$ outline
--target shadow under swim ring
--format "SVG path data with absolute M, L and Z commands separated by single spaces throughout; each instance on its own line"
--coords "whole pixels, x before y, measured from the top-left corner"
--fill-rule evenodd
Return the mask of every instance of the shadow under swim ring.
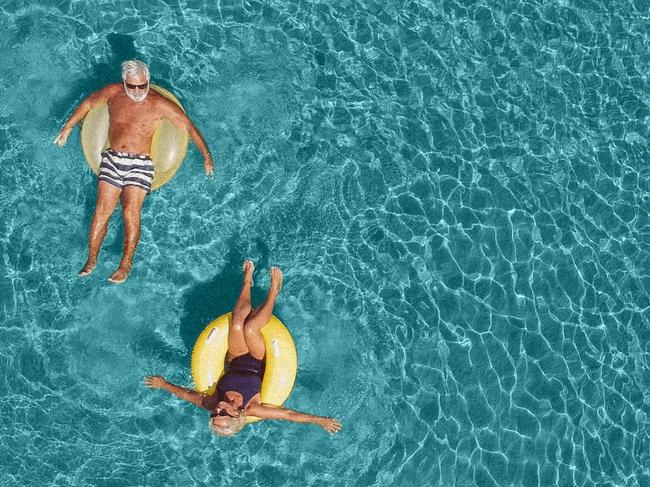
M 261 389 L 261 402 L 272 405 L 281 406 L 291 393 L 295 380 L 297 369 L 297 354 L 294 342 L 289 331 L 277 317 L 273 316 L 261 331 L 266 349 L 266 366 Z M 224 372 L 224 367 L 228 346 L 228 332 L 232 313 L 227 313 L 217 318 L 206 327 L 199 336 L 193 348 L 191 363 L 191 370 L 196 390 L 210 395 L 215 393 L 217 383 Z M 247 417 L 247 422 L 254 422 L 261 418 Z
M 187 131 L 179 129 L 170 121 L 164 118 L 158 122 L 153 134 L 150 151 L 151 158 L 154 164 L 154 175 L 151 190 L 157 189 L 172 179 L 185 157 L 188 148 L 189 138 Z M 81 142 L 86 161 L 95 174 L 99 174 L 99 167 L 101 160 L 101 152 L 111 144 L 108 139 L 109 125 L 109 116 L 108 105 L 104 103 L 90 110 L 84 118 L 81 133 Z M 178 99 L 169 91 L 159 86 L 151 84 L 150 88 L 175 103 L 184 110 Z

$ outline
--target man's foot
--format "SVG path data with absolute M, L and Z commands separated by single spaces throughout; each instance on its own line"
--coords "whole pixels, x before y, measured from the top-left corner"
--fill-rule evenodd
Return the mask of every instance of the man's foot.
M 243 281 L 245 286 L 246 285 L 253 286 L 253 278 L 252 280 L 254 269 L 254 263 L 250 260 L 246 260 L 243 265 L 244 277 Z
M 78 276 L 81 277 L 85 277 L 91 274 L 96 266 L 96 262 L 94 261 L 88 260 L 81 270 L 78 272 Z
M 269 293 L 271 293 L 277 296 L 281 290 L 282 284 L 283 275 L 281 270 L 277 267 L 271 267 L 271 284 L 269 289 Z
M 127 278 L 129 274 L 130 270 L 130 266 L 121 266 L 109 277 L 108 281 L 116 284 L 123 283 Z

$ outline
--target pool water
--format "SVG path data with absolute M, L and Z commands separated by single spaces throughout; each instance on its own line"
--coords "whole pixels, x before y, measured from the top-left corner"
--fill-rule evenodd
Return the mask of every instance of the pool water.
M 395 1 L 152 1 L 6 0 L 0 9 L 0 246 L 0 481 L 1 485 L 424 486 L 650 486 L 650 300 L 649 31 L 649 1 Z M 122 230 L 119 212 L 114 216 L 94 275 L 82 280 L 75 276 L 85 260 L 88 229 L 96 197 L 96 180 L 83 161 L 77 128 L 63 150 L 51 142 L 81 99 L 107 83 L 118 81 L 121 61 L 137 57 L 149 63 L 153 81 L 175 92 L 215 154 L 216 176 L 207 179 L 194 147 L 173 182 L 149 196 L 143 208 L 142 237 L 131 277 L 120 287 L 106 282 L 120 259 Z M 207 413 L 142 385 L 143 376 L 155 373 L 181 385 L 191 385 L 189 367 L 192 345 L 205 325 L 235 303 L 245 258 L 256 261 L 254 300 L 263 299 L 272 264 L 284 269 L 285 284 L 275 312 L 293 333 L 299 356 L 299 375 L 287 407 L 342 419 L 343 432 L 333 437 L 313 426 L 273 422 L 256 423 L 229 440 L 210 434 Z

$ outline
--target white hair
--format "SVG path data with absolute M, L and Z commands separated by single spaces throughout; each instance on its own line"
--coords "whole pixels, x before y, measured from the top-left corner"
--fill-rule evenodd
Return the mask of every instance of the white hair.
M 235 417 L 229 417 L 230 420 L 227 425 L 215 425 L 212 421 L 210 417 L 209 426 L 213 433 L 219 436 L 225 437 L 232 436 L 242 430 L 247 424 L 245 415 L 242 412 L 239 416 Z
M 148 81 L 150 79 L 150 75 L 148 67 L 145 63 L 139 60 L 127 60 L 122 63 L 122 79 L 125 80 L 128 76 L 135 77 L 143 73 L 144 73 Z

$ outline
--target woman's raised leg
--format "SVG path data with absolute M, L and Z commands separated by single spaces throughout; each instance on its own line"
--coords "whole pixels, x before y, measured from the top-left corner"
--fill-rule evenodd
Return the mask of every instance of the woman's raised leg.
M 253 282 L 252 278 L 254 266 L 251 260 L 246 260 L 243 267 L 244 273 L 243 282 L 239 297 L 233 309 L 228 338 L 228 361 L 235 357 L 246 354 L 249 350 L 244 337 L 244 323 L 252 308 L 251 303 L 251 289 Z
M 271 267 L 271 284 L 267 296 L 261 306 L 251 313 L 244 322 L 244 338 L 249 352 L 255 359 L 262 360 L 265 354 L 265 345 L 261 334 L 261 330 L 267 323 L 272 315 L 276 299 L 282 287 L 282 273 L 280 269 L 276 267 Z

